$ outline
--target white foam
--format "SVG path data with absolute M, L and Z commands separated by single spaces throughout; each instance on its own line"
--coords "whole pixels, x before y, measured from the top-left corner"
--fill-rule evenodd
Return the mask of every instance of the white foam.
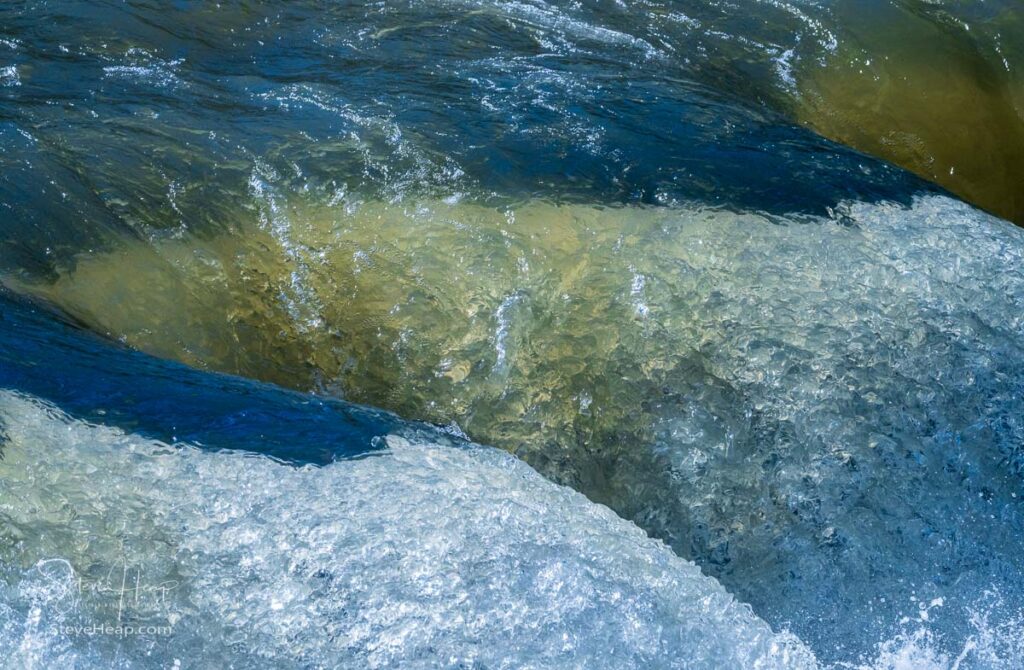
M 11 87 L 16 86 L 20 86 L 21 82 L 17 66 L 12 65 L 0 68 L 0 86 Z
M 261 457 L 174 448 L 113 429 L 80 423 L 35 399 L 0 391 L 0 418 L 9 437 L 0 466 L 0 535 L 18 540 L 0 544 L 0 644 L 15 667 L 273 667 L 794 668 L 814 666 L 809 653 L 790 635 L 778 635 L 699 570 L 606 509 L 549 482 L 507 454 L 486 448 L 453 449 L 389 438 L 385 455 L 317 468 L 292 468 Z

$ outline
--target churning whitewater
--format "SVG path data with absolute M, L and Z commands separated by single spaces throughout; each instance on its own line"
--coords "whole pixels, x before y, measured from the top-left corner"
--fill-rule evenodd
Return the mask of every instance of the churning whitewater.
M 540 2 L 183 2 L 35 0 L 0 6 L 0 660 L 13 668 L 432 668 L 1022 668 L 1024 659 L 1024 230 L 983 210 L 1020 221 L 1022 12 L 1010 2 L 835 1 L 550 3 Z

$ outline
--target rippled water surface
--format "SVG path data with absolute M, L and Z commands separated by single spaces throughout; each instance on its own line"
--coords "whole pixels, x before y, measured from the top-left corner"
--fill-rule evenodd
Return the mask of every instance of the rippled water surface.
M 822 52 L 820 33 L 815 46 L 806 51 L 808 40 L 800 40 L 791 57 L 795 96 L 791 109 L 794 116 L 826 136 L 891 161 L 940 184 L 981 207 L 1020 224 L 1024 223 L 1024 102 L 1024 8 L 1015 0 L 976 2 L 893 1 L 881 0 L 869 2 L 836 2 L 806 10 L 814 17 L 821 15 L 835 38 Z
M 579 3 L 563 7 L 537 2 L 340 3 L 20 2 L 0 7 L 0 278 L 9 291 L 57 307 L 56 316 L 6 296 L 0 326 L 0 483 L 0 617 L 6 638 L 26 666 L 183 663 L 203 639 L 203 664 L 331 666 L 667 667 L 1021 667 L 1024 593 L 1024 231 L 959 201 L 930 182 L 831 140 L 892 160 L 996 213 L 1020 220 L 1019 12 L 1012 3 L 790 2 Z M 67 596 L 76 578 L 102 584 L 117 561 L 182 586 L 147 619 L 185 621 L 164 641 L 77 640 L 54 627 L 96 620 L 105 599 Z M 190 368 L 130 351 L 78 331 L 85 330 Z M 463 438 L 517 454 L 529 467 Z

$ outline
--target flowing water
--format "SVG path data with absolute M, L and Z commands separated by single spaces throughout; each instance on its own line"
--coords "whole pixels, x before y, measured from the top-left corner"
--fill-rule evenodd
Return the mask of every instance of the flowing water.
M 543 3 L 85 2 L 13 2 L 0 9 L 0 276 L 8 290 L 60 308 L 56 317 L 6 297 L 1 325 L 0 622 L 20 665 L 343 666 L 560 667 L 1020 667 L 1024 653 L 1024 231 L 958 201 L 929 182 L 816 135 L 806 127 L 906 166 L 995 212 L 1019 219 L 1018 15 L 1011 3 L 599 3 L 561 8 Z M 174 634 L 129 640 L 68 634 L 67 627 L 109 618 L 110 573 L 130 570 L 164 598 L 133 618 L 173 624 Z M 198 371 L 90 339 L 80 327 Z M 219 371 L 315 394 L 310 396 L 214 374 Z M 514 452 L 532 469 L 462 438 Z
M 932 0 L 875 0 L 828 3 L 827 24 L 838 38 L 834 47 L 822 52 L 820 43 L 808 50 L 805 43 L 798 43 L 789 59 L 796 93 L 791 108 L 794 116 L 826 136 L 905 167 L 995 214 L 1024 225 L 1024 56 L 1024 12 L 1015 0 L 976 2 L 939 2 Z

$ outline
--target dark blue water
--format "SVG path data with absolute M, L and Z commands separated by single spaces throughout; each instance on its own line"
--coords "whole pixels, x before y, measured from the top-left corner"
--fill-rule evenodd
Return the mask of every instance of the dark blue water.
M 257 453 L 294 464 L 326 464 L 336 460 L 369 454 L 382 448 L 380 439 L 387 434 L 404 434 L 443 443 L 450 440 L 443 431 L 406 422 L 389 413 L 326 398 L 314 397 L 226 375 L 203 373 L 180 364 L 158 359 L 109 343 L 67 322 L 58 313 L 3 294 L 0 336 L 0 385 L 43 399 L 79 420 L 111 426 L 171 444 L 180 442 L 216 450 L 238 450 Z
M 684 55 L 658 52 L 638 38 L 545 14 L 512 22 L 499 8 L 396 6 L 325 3 L 239 3 L 215 9 L 202 3 L 31 2 L 7 4 L 1 11 L 5 38 L 19 45 L 3 56 L 18 72 L 19 85 L 0 88 L 0 126 L 4 139 L 1 197 L 7 212 L 8 245 L 23 248 L 16 261 L 24 268 L 40 262 L 38 247 L 71 253 L 119 235 L 141 235 L 179 225 L 178 208 L 194 232 L 216 232 L 243 202 L 254 159 L 304 189 L 321 188 L 392 197 L 410 193 L 445 195 L 464 190 L 500 200 L 540 197 L 591 202 L 668 204 L 682 200 L 777 213 L 822 213 L 844 198 L 906 200 L 915 192 L 929 189 L 922 182 L 796 127 L 754 99 L 741 74 L 720 77 Z M 572 45 L 553 50 L 537 38 L 546 21 Z M 184 179 L 189 184 L 168 203 L 168 188 Z

